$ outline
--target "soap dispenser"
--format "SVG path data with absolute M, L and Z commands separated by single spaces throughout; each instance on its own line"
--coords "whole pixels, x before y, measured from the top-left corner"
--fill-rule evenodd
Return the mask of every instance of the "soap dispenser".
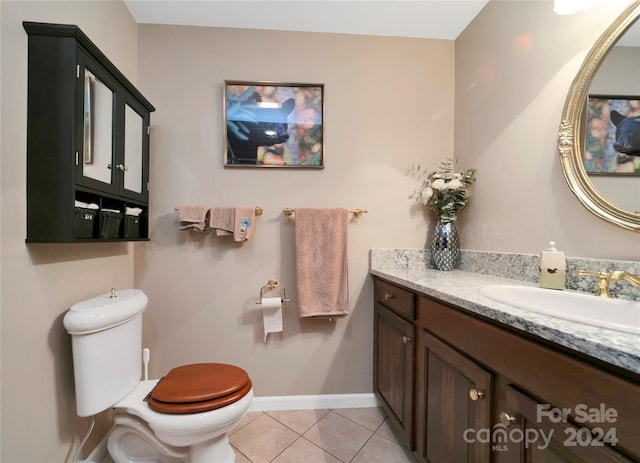
M 549 249 L 540 252 L 539 267 L 539 284 L 542 288 L 563 290 L 565 286 L 566 274 L 566 263 L 564 253 L 557 250 L 554 241 L 549 241 Z

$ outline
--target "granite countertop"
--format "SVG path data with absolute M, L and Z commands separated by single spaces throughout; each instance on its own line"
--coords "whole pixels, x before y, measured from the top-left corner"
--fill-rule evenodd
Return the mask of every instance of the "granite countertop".
M 545 340 L 552 342 L 634 373 L 640 374 L 640 336 L 573 322 L 539 314 L 494 301 L 481 295 L 478 290 L 483 286 L 493 284 L 505 284 L 527 286 L 538 286 L 523 281 L 459 270 L 445 272 L 426 268 L 378 268 L 372 264 L 370 273 L 395 283 L 477 314 Z

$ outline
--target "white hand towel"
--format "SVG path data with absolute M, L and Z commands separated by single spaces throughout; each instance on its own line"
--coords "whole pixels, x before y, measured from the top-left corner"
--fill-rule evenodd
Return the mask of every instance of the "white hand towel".
M 282 301 L 281 297 L 271 297 L 269 298 L 262 298 L 263 321 L 264 325 L 264 342 L 267 343 L 267 335 L 270 333 L 279 332 L 283 332 L 282 305 Z

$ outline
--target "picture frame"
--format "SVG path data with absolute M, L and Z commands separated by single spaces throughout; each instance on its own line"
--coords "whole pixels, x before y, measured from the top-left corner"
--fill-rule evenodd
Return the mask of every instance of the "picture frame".
M 634 140 L 629 129 L 636 125 L 640 130 L 640 96 L 596 95 L 588 95 L 585 137 L 585 147 L 583 161 L 585 172 L 589 175 L 632 176 L 640 176 L 640 139 Z M 635 151 L 637 155 L 627 154 Z
M 223 104 L 224 122 L 223 126 L 224 138 L 224 167 L 312 168 L 324 168 L 324 84 L 259 82 L 225 80 Z

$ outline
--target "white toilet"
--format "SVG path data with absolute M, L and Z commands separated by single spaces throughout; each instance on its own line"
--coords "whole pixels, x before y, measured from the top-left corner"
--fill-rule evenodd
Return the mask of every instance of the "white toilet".
M 64 326 L 72 338 L 72 342 L 77 414 L 86 418 L 113 407 L 114 426 L 109 433 L 107 444 L 109 454 L 115 463 L 129 463 L 135 461 L 162 463 L 233 463 L 236 458 L 228 440 L 228 433 L 245 415 L 253 398 L 252 384 L 245 371 L 235 366 L 215 363 L 187 365 L 173 369 L 161 380 L 141 380 L 142 350 L 142 314 L 149 300 L 141 290 L 129 289 L 108 293 L 73 305 L 64 317 Z

